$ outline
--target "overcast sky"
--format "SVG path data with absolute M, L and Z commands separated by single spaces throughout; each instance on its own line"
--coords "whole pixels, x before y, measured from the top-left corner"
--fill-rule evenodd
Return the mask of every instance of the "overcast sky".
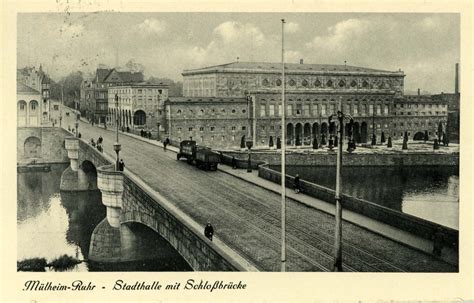
M 144 65 L 146 76 L 165 77 L 180 81 L 182 70 L 236 61 L 237 56 L 243 61 L 281 62 L 281 17 L 287 20 L 285 38 L 286 62 L 298 62 L 301 57 L 305 63 L 344 64 L 388 70 L 397 70 L 401 68 L 405 73 L 405 91 L 414 91 L 418 88 L 431 93 L 450 92 L 454 91 L 454 63 L 459 62 L 460 20 L 458 14 L 393 14 L 289 13 L 90 13 L 84 14 L 46 13 L 18 14 L 18 36 L 17 63 L 18 67 L 41 64 L 55 80 L 75 70 L 92 72 L 100 63 L 113 67 L 118 59 L 118 64 L 123 65 L 131 59 Z

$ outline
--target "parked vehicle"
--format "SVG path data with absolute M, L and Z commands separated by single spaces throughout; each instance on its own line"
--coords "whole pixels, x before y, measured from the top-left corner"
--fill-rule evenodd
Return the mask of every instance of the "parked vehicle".
M 199 168 L 205 170 L 217 170 L 218 165 L 220 162 L 220 154 L 211 150 L 210 148 L 202 146 L 198 146 L 195 141 L 189 140 L 185 140 L 180 143 L 180 149 L 177 155 L 177 160 L 180 160 L 182 158 L 186 158 L 188 164 L 195 164 Z

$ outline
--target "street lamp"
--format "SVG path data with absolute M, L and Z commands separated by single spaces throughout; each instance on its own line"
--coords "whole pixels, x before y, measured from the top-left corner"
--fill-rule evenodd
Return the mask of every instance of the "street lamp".
M 342 215 L 341 192 L 342 181 L 341 174 L 342 164 L 342 160 L 344 129 L 344 118 L 353 119 L 350 115 L 343 113 L 342 108 L 342 101 L 340 96 L 337 114 L 338 124 L 338 129 L 337 133 L 339 134 L 338 141 L 337 157 L 336 168 L 336 181 L 335 200 L 336 204 L 335 219 L 335 235 L 334 254 L 334 258 L 333 271 L 342 271 Z M 332 114 L 328 119 L 329 125 L 333 116 Z
M 119 153 L 121 149 L 121 145 L 119 142 L 119 128 L 118 113 L 116 116 L 116 141 L 113 146 L 114 146 L 114 151 L 115 151 L 117 156 L 116 159 L 116 171 L 119 171 Z M 119 95 L 115 94 L 115 105 L 117 110 L 119 109 L 118 96 Z

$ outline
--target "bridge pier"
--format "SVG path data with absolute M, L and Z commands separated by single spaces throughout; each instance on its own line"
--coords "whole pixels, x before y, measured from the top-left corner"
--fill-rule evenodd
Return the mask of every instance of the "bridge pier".
M 122 247 L 120 218 L 122 207 L 123 179 L 123 174 L 119 171 L 115 171 L 115 165 L 103 165 L 97 169 L 98 175 L 97 181 L 98 187 L 102 194 L 102 202 L 106 207 L 106 217 L 102 222 L 97 225 L 92 234 L 89 252 L 89 259 L 98 262 L 115 262 L 124 261 L 122 257 Z
M 95 180 L 88 175 L 79 165 L 79 139 L 75 137 L 65 137 L 65 147 L 67 151 L 68 157 L 70 161 L 70 165 L 63 173 L 61 177 L 60 188 L 61 191 L 84 191 L 97 189 Z

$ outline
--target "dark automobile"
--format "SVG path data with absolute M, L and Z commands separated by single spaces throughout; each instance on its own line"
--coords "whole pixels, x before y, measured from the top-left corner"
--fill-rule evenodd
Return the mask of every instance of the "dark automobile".
M 217 167 L 220 162 L 220 154 L 213 151 L 209 148 L 202 146 L 198 146 L 195 141 L 189 140 L 185 140 L 180 143 L 180 149 L 177 155 L 177 160 L 180 160 L 182 158 L 186 158 L 188 164 L 195 164 L 198 168 L 206 170 L 217 170 Z

